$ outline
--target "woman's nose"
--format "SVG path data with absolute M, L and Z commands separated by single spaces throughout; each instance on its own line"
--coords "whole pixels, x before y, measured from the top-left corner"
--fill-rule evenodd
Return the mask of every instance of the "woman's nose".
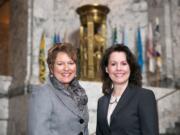
M 68 64 L 64 64 L 64 70 L 68 70 L 69 68 Z
M 116 69 L 119 70 L 121 69 L 121 65 L 119 64 L 117 64 Z

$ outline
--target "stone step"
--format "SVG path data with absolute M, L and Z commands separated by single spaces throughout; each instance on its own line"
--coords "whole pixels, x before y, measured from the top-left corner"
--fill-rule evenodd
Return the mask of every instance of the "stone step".
M 167 129 L 167 133 L 163 134 L 160 135 L 180 135 L 180 122 L 178 122 L 180 121 L 176 122 L 174 127 L 173 128 L 169 128 Z
M 159 134 L 162 135 L 175 135 L 177 134 L 172 134 L 167 133 L 163 134 Z
M 175 125 L 175 133 L 178 135 L 180 135 L 180 122 L 176 122 Z
M 176 127 L 180 129 L 180 122 L 176 122 L 175 124 L 175 128 Z

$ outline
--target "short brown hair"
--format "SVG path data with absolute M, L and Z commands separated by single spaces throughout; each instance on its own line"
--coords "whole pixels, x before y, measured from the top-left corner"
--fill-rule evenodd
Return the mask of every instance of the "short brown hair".
M 69 43 L 57 43 L 49 49 L 48 52 L 47 62 L 49 69 L 53 69 L 53 68 L 55 61 L 56 58 L 58 53 L 60 52 L 64 52 L 65 53 L 76 63 L 77 59 L 77 52 L 76 48 Z

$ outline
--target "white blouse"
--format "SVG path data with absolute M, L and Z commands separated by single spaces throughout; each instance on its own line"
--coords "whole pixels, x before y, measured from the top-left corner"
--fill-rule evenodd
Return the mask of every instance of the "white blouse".
M 109 104 L 107 117 L 108 125 L 110 125 L 111 116 L 119 100 L 121 96 L 114 97 L 112 94 L 111 97 Z

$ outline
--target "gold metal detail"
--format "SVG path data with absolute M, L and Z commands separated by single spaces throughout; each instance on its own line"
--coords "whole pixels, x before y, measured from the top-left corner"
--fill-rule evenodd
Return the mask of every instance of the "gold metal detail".
M 80 67 L 81 65 L 80 78 L 83 80 L 99 80 L 99 67 L 101 58 L 103 53 L 106 46 L 106 42 L 107 40 L 106 36 L 107 32 L 106 23 L 106 17 L 109 11 L 110 11 L 109 8 L 103 5 L 93 4 L 95 5 L 85 5 L 78 8 L 77 8 L 76 12 L 80 15 L 81 26 L 80 27 Z

